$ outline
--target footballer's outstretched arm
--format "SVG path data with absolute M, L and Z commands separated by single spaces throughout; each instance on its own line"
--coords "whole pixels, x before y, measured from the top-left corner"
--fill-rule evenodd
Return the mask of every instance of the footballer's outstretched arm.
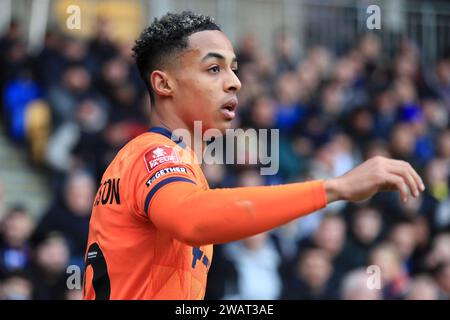
M 181 182 L 169 183 L 156 193 L 152 200 L 149 217 L 156 227 L 167 231 L 175 238 L 185 243 L 195 246 L 228 242 L 237 240 L 269 230 L 287 223 L 295 219 L 317 210 L 336 200 L 358 201 L 369 198 L 379 191 L 396 190 L 400 192 L 402 201 L 406 201 L 409 192 L 416 197 L 425 189 L 420 177 L 407 162 L 376 157 L 367 161 L 340 177 L 325 181 L 315 181 L 274 186 L 249 187 L 226 189 L 204 190 L 191 183 Z

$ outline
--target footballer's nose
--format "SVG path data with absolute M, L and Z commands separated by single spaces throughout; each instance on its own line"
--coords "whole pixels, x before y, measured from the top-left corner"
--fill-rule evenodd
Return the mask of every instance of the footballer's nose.
M 235 73 L 234 72 L 230 72 L 230 75 L 227 80 L 225 84 L 225 90 L 226 92 L 230 92 L 237 93 L 241 88 L 241 83 L 239 79 Z

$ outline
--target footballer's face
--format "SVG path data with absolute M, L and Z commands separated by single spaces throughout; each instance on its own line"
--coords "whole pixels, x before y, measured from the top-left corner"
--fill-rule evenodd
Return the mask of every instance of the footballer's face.
M 202 121 L 202 131 L 212 128 L 219 129 L 222 133 L 229 128 L 232 120 L 234 119 L 237 105 L 237 94 L 241 87 L 241 83 L 236 75 L 237 67 L 236 57 L 231 43 L 222 31 L 201 31 L 188 36 L 188 47 L 179 57 L 178 67 L 175 71 L 175 86 L 173 92 L 173 97 L 177 112 L 183 121 L 192 130 L 195 121 Z

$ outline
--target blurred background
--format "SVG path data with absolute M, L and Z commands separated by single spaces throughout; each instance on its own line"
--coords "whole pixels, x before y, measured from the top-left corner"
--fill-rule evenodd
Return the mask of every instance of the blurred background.
M 191 10 L 213 16 L 233 42 L 239 60 L 239 76 L 243 84 L 235 127 L 280 129 L 280 170 L 276 176 L 261 176 L 257 165 L 211 165 L 204 168 L 211 188 L 265 185 L 332 177 L 341 174 L 370 157 L 380 155 L 409 161 L 425 179 L 427 190 L 421 197 L 402 205 L 396 193 L 383 193 L 366 202 L 351 204 L 342 201 L 271 232 L 233 243 L 216 246 L 208 281 L 206 299 L 450 299 L 450 122 L 450 3 L 441 1 L 206 0 L 134 0 L 128 1 L 0 0 L 0 257 L 0 299 L 81 299 L 81 290 L 68 290 L 66 267 L 72 264 L 82 268 L 91 207 L 102 173 L 121 147 L 134 137 L 146 131 L 151 106 L 130 52 L 134 40 L 153 19 L 169 11 Z M 377 4 L 381 10 L 381 30 L 369 30 L 366 25 L 368 5 Z M 380 290 L 367 290 L 368 265 L 381 267 L 382 286 Z M 81 20 L 78 29 L 73 19 L 73 4 L 78 5 Z

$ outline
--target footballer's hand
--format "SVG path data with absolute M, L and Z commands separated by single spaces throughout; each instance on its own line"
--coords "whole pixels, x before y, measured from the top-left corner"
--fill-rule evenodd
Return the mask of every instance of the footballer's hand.
M 408 162 L 381 157 L 381 155 L 370 159 L 341 176 L 336 178 L 325 181 L 325 189 L 328 203 L 338 200 L 357 201 L 368 199 L 378 192 L 383 191 L 391 191 L 398 190 L 402 201 L 406 202 L 409 194 L 417 198 L 420 192 L 424 191 L 425 187 L 421 178 Z

